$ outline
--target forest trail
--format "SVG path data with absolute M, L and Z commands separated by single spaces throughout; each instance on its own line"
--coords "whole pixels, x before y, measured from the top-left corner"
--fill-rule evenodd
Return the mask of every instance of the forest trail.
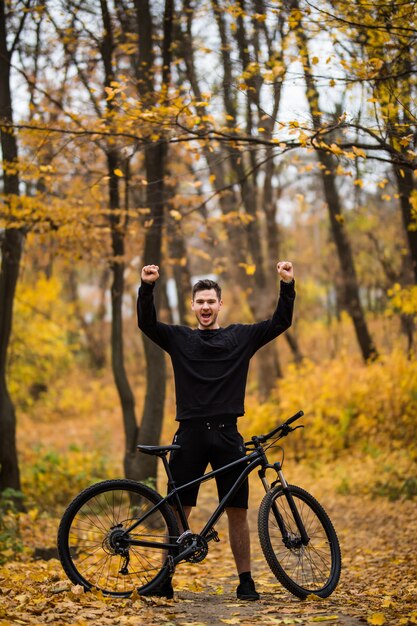
M 130 625 L 220 626 L 224 624 L 252 625 L 301 624 L 306 625 L 319 623 L 349 626 L 366 623 L 404 626 L 417 624 L 417 569 L 414 548 L 417 535 L 417 521 L 414 502 L 377 499 L 335 493 L 329 472 L 317 480 L 297 469 L 296 483 L 306 487 L 324 506 L 332 519 L 340 540 L 343 562 L 342 576 L 338 587 L 330 598 L 299 601 L 278 584 L 268 568 L 261 553 L 257 536 L 257 506 L 262 495 L 256 482 L 252 484 L 250 513 L 253 562 L 253 574 L 262 597 L 259 602 L 247 603 L 236 601 L 235 590 L 237 581 L 228 541 L 227 522 L 224 515 L 216 526 L 222 542 L 210 544 L 210 551 L 204 562 L 195 565 L 186 563 L 177 568 L 174 579 L 175 596 L 173 600 L 142 598 L 119 600 L 104 598 L 99 594 L 87 594 L 67 581 L 57 560 L 38 560 L 12 561 L 0 569 L 0 625 L 17 624 L 71 624 L 82 626 L 87 624 Z M 192 519 L 192 528 L 197 531 L 200 520 L 206 519 L 216 502 L 214 488 L 209 484 L 201 493 L 198 510 Z M 48 520 L 44 532 L 55 533 L 57 520 Z M 29 528 L 27 534 L 27 542 L 31 542 Z M 39 536 L 31 541 L 39 542 Z

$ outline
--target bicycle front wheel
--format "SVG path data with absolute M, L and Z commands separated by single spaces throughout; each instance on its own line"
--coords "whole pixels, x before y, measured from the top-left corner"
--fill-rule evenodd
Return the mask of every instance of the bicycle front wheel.
M 282 585 L 297 597 L 304 598 L 311 593 L 324 598 L 329 596 L 337 586 L 341 569 L 341 556 L 338 538 L 328 515 L 314 497 L 299 487 L 288 485 L 289 489 L 309 539 L 307 546 L 302 543 L 299 531 L 287 499 L 282 487 L 276 487 L 265 495 L 259 509 L 258 522 L 258 529 L 261 547 L 270 569 Z
M 175 516 L 171 508 L 166 502 L 155 508 L 162 500 L 161 495 L 146 486 L 131 480 L 122 479 L 101 482 L 86 489 L 77 496 L 65 511 L 58 530 L 58 551 L 63 568 L 72 582 L 81 585 L 87 590 L 97 588 L 107 595 L 127 597 L 135 590 L 143 594 L 155 589 L 168 575 L 167 556 L 176 554 L 175 541 L 179 534 Z M 124 532 L 138 520 L 142 520 L 130 533 Z

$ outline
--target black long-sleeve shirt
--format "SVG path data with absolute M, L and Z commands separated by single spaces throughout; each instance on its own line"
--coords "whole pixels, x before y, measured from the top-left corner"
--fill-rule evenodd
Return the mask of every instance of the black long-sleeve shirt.
M 282 333 L 291 326 L 295 294 L 294 283 L 281 282 L 280 295 L 276 309 L 271 319 L 252 324 L 234 324 L 214 330 L 201 330 L 179 325 L 170 325 L 158 321 L 154 304 L 153 295 L 154 284 L 142 283 L 139 289 L 137 305 L 138 325 L 143 332 L 170 355 L 174 371 L 177 409 L 176 420 L 182 420 L 223 415 L 240 416 L 244 414 L 244 401 L 249 362 L 256 351 Z

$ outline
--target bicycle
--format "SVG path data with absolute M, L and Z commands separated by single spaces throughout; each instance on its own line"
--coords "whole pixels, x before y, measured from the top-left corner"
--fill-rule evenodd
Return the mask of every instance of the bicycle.
M 167 456 L 170 451 L 181 448 L 177 445 L 153 446 L 136 446 L 143 453 L 156 455 L 161 458 L 168 478 L 168 493 L 165 497 L 146 485 L 128 479 L 108 480 L 89 486 L 73 500 L 64 513 L 58 531 L 58 551 L 63 568 L 71 581 L 87 590 L 94 588 L 109 596 L 128 597 L 135 591 L 142 595 L 151 595 L 170 576 L 181 561 L 200 562 L 207 556 L 209 541 L 220 541 L 214 527 L 232 497 L 246 478 L 255 468 L 260 466 L 258 473 L 266 492 L 258 511 L 258 532 L 261 547 L 266 560 L 275 577 L 286 589 L 299 598 L 314 594 L 323 598 L 328 597 L 338 584 L 341 568 L 341 553 L 338 539 L 330 518 L 315 498 L 303 489 L 287 483 L 282 472 L 283 452 L 281 461 L 269 463 L 265 451 L 277 445 L 278 441 L 303 425 L 290 426 L 305 414 L 300 411 L 266 435 L 254 436 L 245 445 L 247 452 L 246 456 L 180 487 L 175 486 L 169 468 Z M 207 481 L 239 464 L 244 468 L 235 483 L 218 505 L 201 531 L 197 534 L 191 531 L 178 495 L 184 488 Z M 266 470 L 275 470 L 276 478 L 270 486 L 266 477 Z M 175 507 L 184 531 L 179 533 Z

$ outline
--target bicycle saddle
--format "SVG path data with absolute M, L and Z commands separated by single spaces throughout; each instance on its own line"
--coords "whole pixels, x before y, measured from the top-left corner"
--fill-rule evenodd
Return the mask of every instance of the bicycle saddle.
M 173 450 L 180 450 L 181 446 L 174 444 L 170 445 L 161 446 L 147 445 L 137 445 L 137 449 L 146 454 L 153 455 L 162 456 Z

